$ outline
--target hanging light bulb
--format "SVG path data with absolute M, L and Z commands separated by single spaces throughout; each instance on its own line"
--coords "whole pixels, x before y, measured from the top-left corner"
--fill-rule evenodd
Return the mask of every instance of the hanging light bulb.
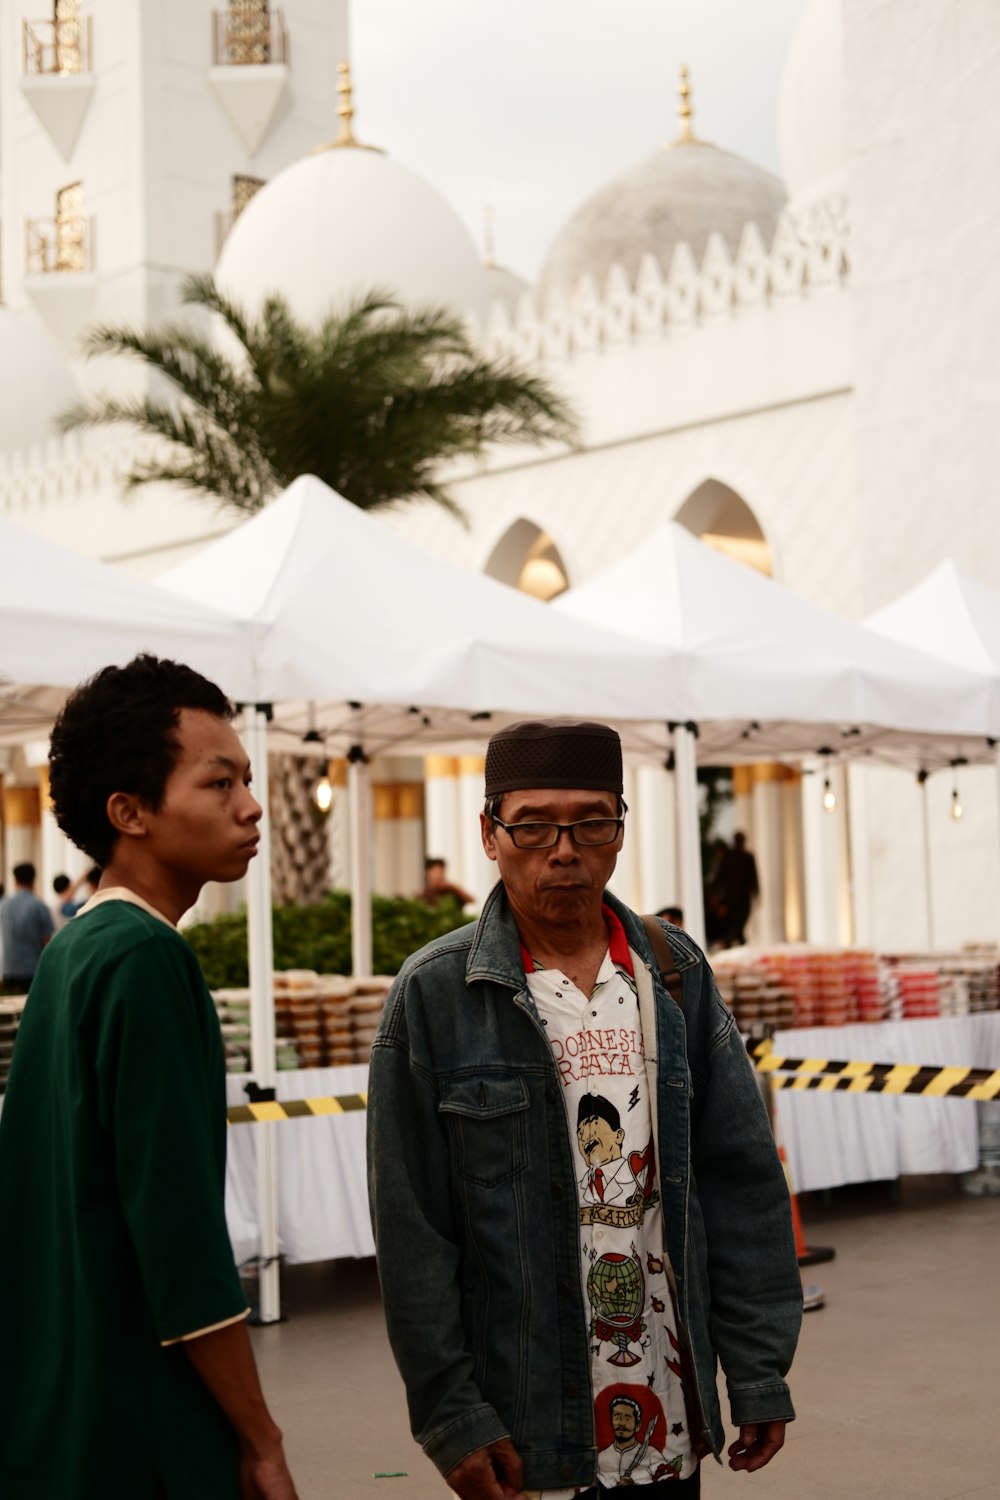
M 824 779 L 824 788 L 822 801 L 823 807 L 826 812 L 831 813 L 835 811 L 837 804 L 836 796 L 831 784 L 829 777 Z
M 955 785 L 952 792 L 951 809 L 951 816 L 954 821 L 960 821 L 963 815 L 963 808 L 960 799 L 957 785 Z
M 324 769 L 324 774 L 314 789 L 313 795 L 317 808 L 323 813 L 329 812 L 333 799 L 333 787 L 328 775 L 328 771 Z

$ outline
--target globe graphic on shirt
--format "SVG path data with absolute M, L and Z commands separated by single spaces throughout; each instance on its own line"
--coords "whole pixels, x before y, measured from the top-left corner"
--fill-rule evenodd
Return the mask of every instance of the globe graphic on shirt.
M 601 1341 L 615 1342 L 617 1351 L 607 1362 L 617 1366 L 630 1366 L 639 1362 L 639 1357 L 628 1350 L 628 1343 L 639 1340 L 643 1326 L 641 1317 L 645 1290 L 642 1268 L 638 1256 L 609 1253 L 598 1258 L 591 1267 L 587 1281 L 587 1295 L 595 1313 L 594 1334 Z

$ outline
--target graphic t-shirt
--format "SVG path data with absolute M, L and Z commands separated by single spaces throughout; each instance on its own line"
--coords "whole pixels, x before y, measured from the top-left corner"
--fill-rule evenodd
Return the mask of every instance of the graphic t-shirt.
M 564 1090 L 567 1119 L 577 1163 L 582 1285 L 588 1310 L 599 1483 L 606 1487 L 688 1477 L 697 1468 L 690 1441 L 681 1380 L 681 1354 L 667 1275 L 661 1203 L 657 1187 L 652 1123 L 637 991 L 625 933 L 614 913 L 604 908 L 611 943 L 589 998 L 560 970 L 540 968 L 524 953 L 527 985 L 550 1042 Z M 545 1491 L 546 1500 L 574 1493 Z

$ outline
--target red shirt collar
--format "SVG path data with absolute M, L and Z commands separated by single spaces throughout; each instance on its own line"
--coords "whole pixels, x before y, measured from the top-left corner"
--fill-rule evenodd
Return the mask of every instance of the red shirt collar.
M 609 954 L 616 967 L 623 970 L 634 978 L 634 969 L 624 928 L 619 918 L 609 906 L 602 903 L 601 911 L 608 931 L 609 947 Z M 520 949 L 523 967 L 526 975 L 535 971 L 536 966 L 530 954 L 522 943 Z

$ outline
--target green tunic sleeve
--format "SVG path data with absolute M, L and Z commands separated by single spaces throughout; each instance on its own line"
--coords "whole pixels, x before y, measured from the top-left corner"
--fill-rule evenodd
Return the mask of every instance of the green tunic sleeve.
M 110 976 L 102 1004 L 96 1057 L 100 1121 L 112 1138 L 118 1189 L 157 1336 L 166 1343 L 241 1315 L 247 1311 L 234 1261 L 224 1216 L 226 1123 L 222 1050 L 217 1017 L 194 958 L 178 935 L 167 930 L 123 955 Z

